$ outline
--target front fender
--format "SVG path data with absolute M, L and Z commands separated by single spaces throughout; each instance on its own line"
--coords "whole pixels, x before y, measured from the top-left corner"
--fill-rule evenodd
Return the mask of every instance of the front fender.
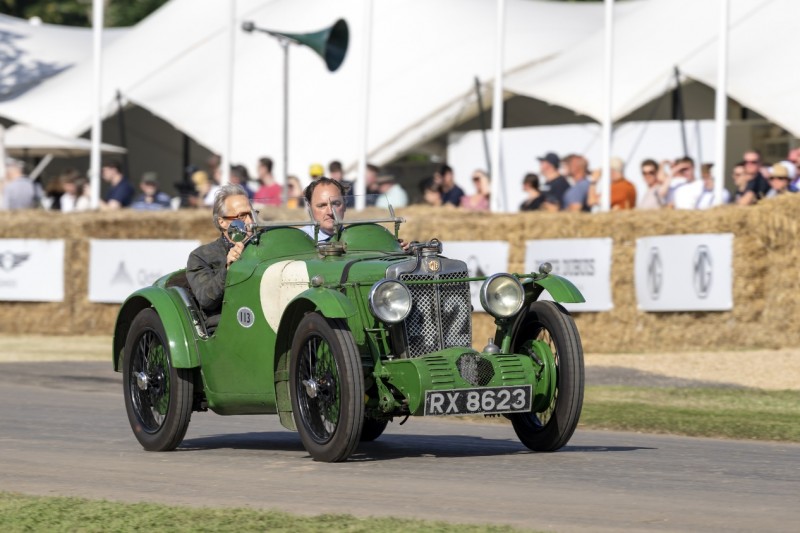
M 319 287 L 308 289 L 296 296 L 289 304 L 287 308 L 292 307 L 300 300 L 304 300 L 310 303 L 312 307 L 318 310 L 325 316 L 329 318 L 340 318 L 345 319 L 353 316 L 357 313 L 353 304 L 345 295 L 338 291 Z
M 121 371 L 123 350 L 130 327 L 135 317 L 141 310 L 152 307 L 158 314 L 164 326 L 169 344 L 172 364 L 175 368 L 193 368 L 199 366 L 199 359 L 194 344 L 194 335 L 184 307 L 178 294 L 172 290 L 154 286 L 139 289 L 126 299 L 119 311 L 114 330 L 112 360 L 115 371 Z
M 567 279 L 554 274 L 550 274 L 543 278 L 534 280 L 535 284 L 548 292 L 554 301 L 562 303 L 584 303 L 585 299 L 579 289 L 571 282 Z
M 275 356 L 277 371 L 283 363 L 288 373 L 288 360 L 282 361 L 283 357 L 288 355 L 293 339 L 295 328 L 306 313 L 318 311 L 326 317 L 347 319 L 354 316 L 357 312 L 351 301 L 342 293 L 330 289 L 318 288 L 311 288 L 296 296 L 287 306 L 281 318 L 277 334 Z

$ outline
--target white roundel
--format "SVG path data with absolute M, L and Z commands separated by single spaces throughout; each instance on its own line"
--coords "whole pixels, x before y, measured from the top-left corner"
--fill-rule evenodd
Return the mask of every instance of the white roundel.
M 237 310 L 237 320 L 240 325 L 245 328 L 249 328 L 253 325 L 255 321 L 255 317 L 253 312 L 250 308 L 246 307 L 242 307 Z
M 260 298 L 262 311 L 269 325 L 273 331 L 277 332 L 281 317 L 287 306 L 295 297 L 309 288 L 309 276 L 306 264 L 302 261 L 282 261 L 269 266 L 265 271 L 261 279 L 260 290 Z

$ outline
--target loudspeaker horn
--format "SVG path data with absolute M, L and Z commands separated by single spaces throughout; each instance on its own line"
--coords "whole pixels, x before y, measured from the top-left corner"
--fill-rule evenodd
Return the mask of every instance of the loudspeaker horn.
M 250 21 L 243 22 L 242 29 L 247 32 L 260 31 L 279 38 L 287 39 L 293 42 L 307 46 L 312 49 L 324 60 L 329 71 L 336 71 L 344 61 L 349 41 L 349 30 L 345 19 L 339 19 L 330 27 L 314 32 L 297 34 L 280 32 L 259 28 Z

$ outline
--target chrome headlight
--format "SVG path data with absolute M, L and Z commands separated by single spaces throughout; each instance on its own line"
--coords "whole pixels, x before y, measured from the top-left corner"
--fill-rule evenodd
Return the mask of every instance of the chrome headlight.
M 407 317 L 411 310 L 411 294 L 408 288 L 402 283 L 398 281 L 389 279 L 378 281 L 371 289 L 369 295 L 369 305 L 372 312 L 377 318 L 384 322 L 392 324 L 398 323 L 402 321 Z
M 480 300 L 485 310 L 495 318 L 507 318 L 515 315 L 520 311 L 524 302 L 524 290 L 520 282 L 514 277 L 508 274 L 495 274 L 484 281 L 480 291 Z

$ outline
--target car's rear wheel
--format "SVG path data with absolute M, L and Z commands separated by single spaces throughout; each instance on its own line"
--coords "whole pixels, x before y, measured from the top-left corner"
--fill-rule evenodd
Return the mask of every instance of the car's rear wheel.
M 360 356 L 351 332 L 343 320 L 327 318 L 317 313 L 310 313 L 303 318 L 297 328 L 291 350 L 290 379 L 290 392 L 295 423 L 304 446 L 314 460 L 325 462 L 335 462 L 347 460 L 358 444 L 364 419 L 364 384 Z
M 565 445 L 571 437 L 578 423 L 582 407 L 584 387 L 584 366 L 581 340 L 573 319 L 563 307 L 551 301 L 538 301 L 531 304 L 527 312 L 516 325 L 512 343 L 516 353 L 525 353 L 523 348 L 525 344 L 535 340 L 547 343 L 554 357 L 556 372 L 556 384 L 554 394 L 548 406 L 539 412 L 513 414 L 509 416 L 517 436 L 524 445 L 535 451 L 554 451 Z
M 164 327 L 157 313 L 151 309 L 145 309 L 136 316 L 128 333 L 123 355 L 123 384 L 126 410 L 134 435 L 146 451 L 169 451 L 177 447 L 185 436 L 191 417 L 194 385 L 191 370 L 174 368 L 171 363 L 171 357 Z

